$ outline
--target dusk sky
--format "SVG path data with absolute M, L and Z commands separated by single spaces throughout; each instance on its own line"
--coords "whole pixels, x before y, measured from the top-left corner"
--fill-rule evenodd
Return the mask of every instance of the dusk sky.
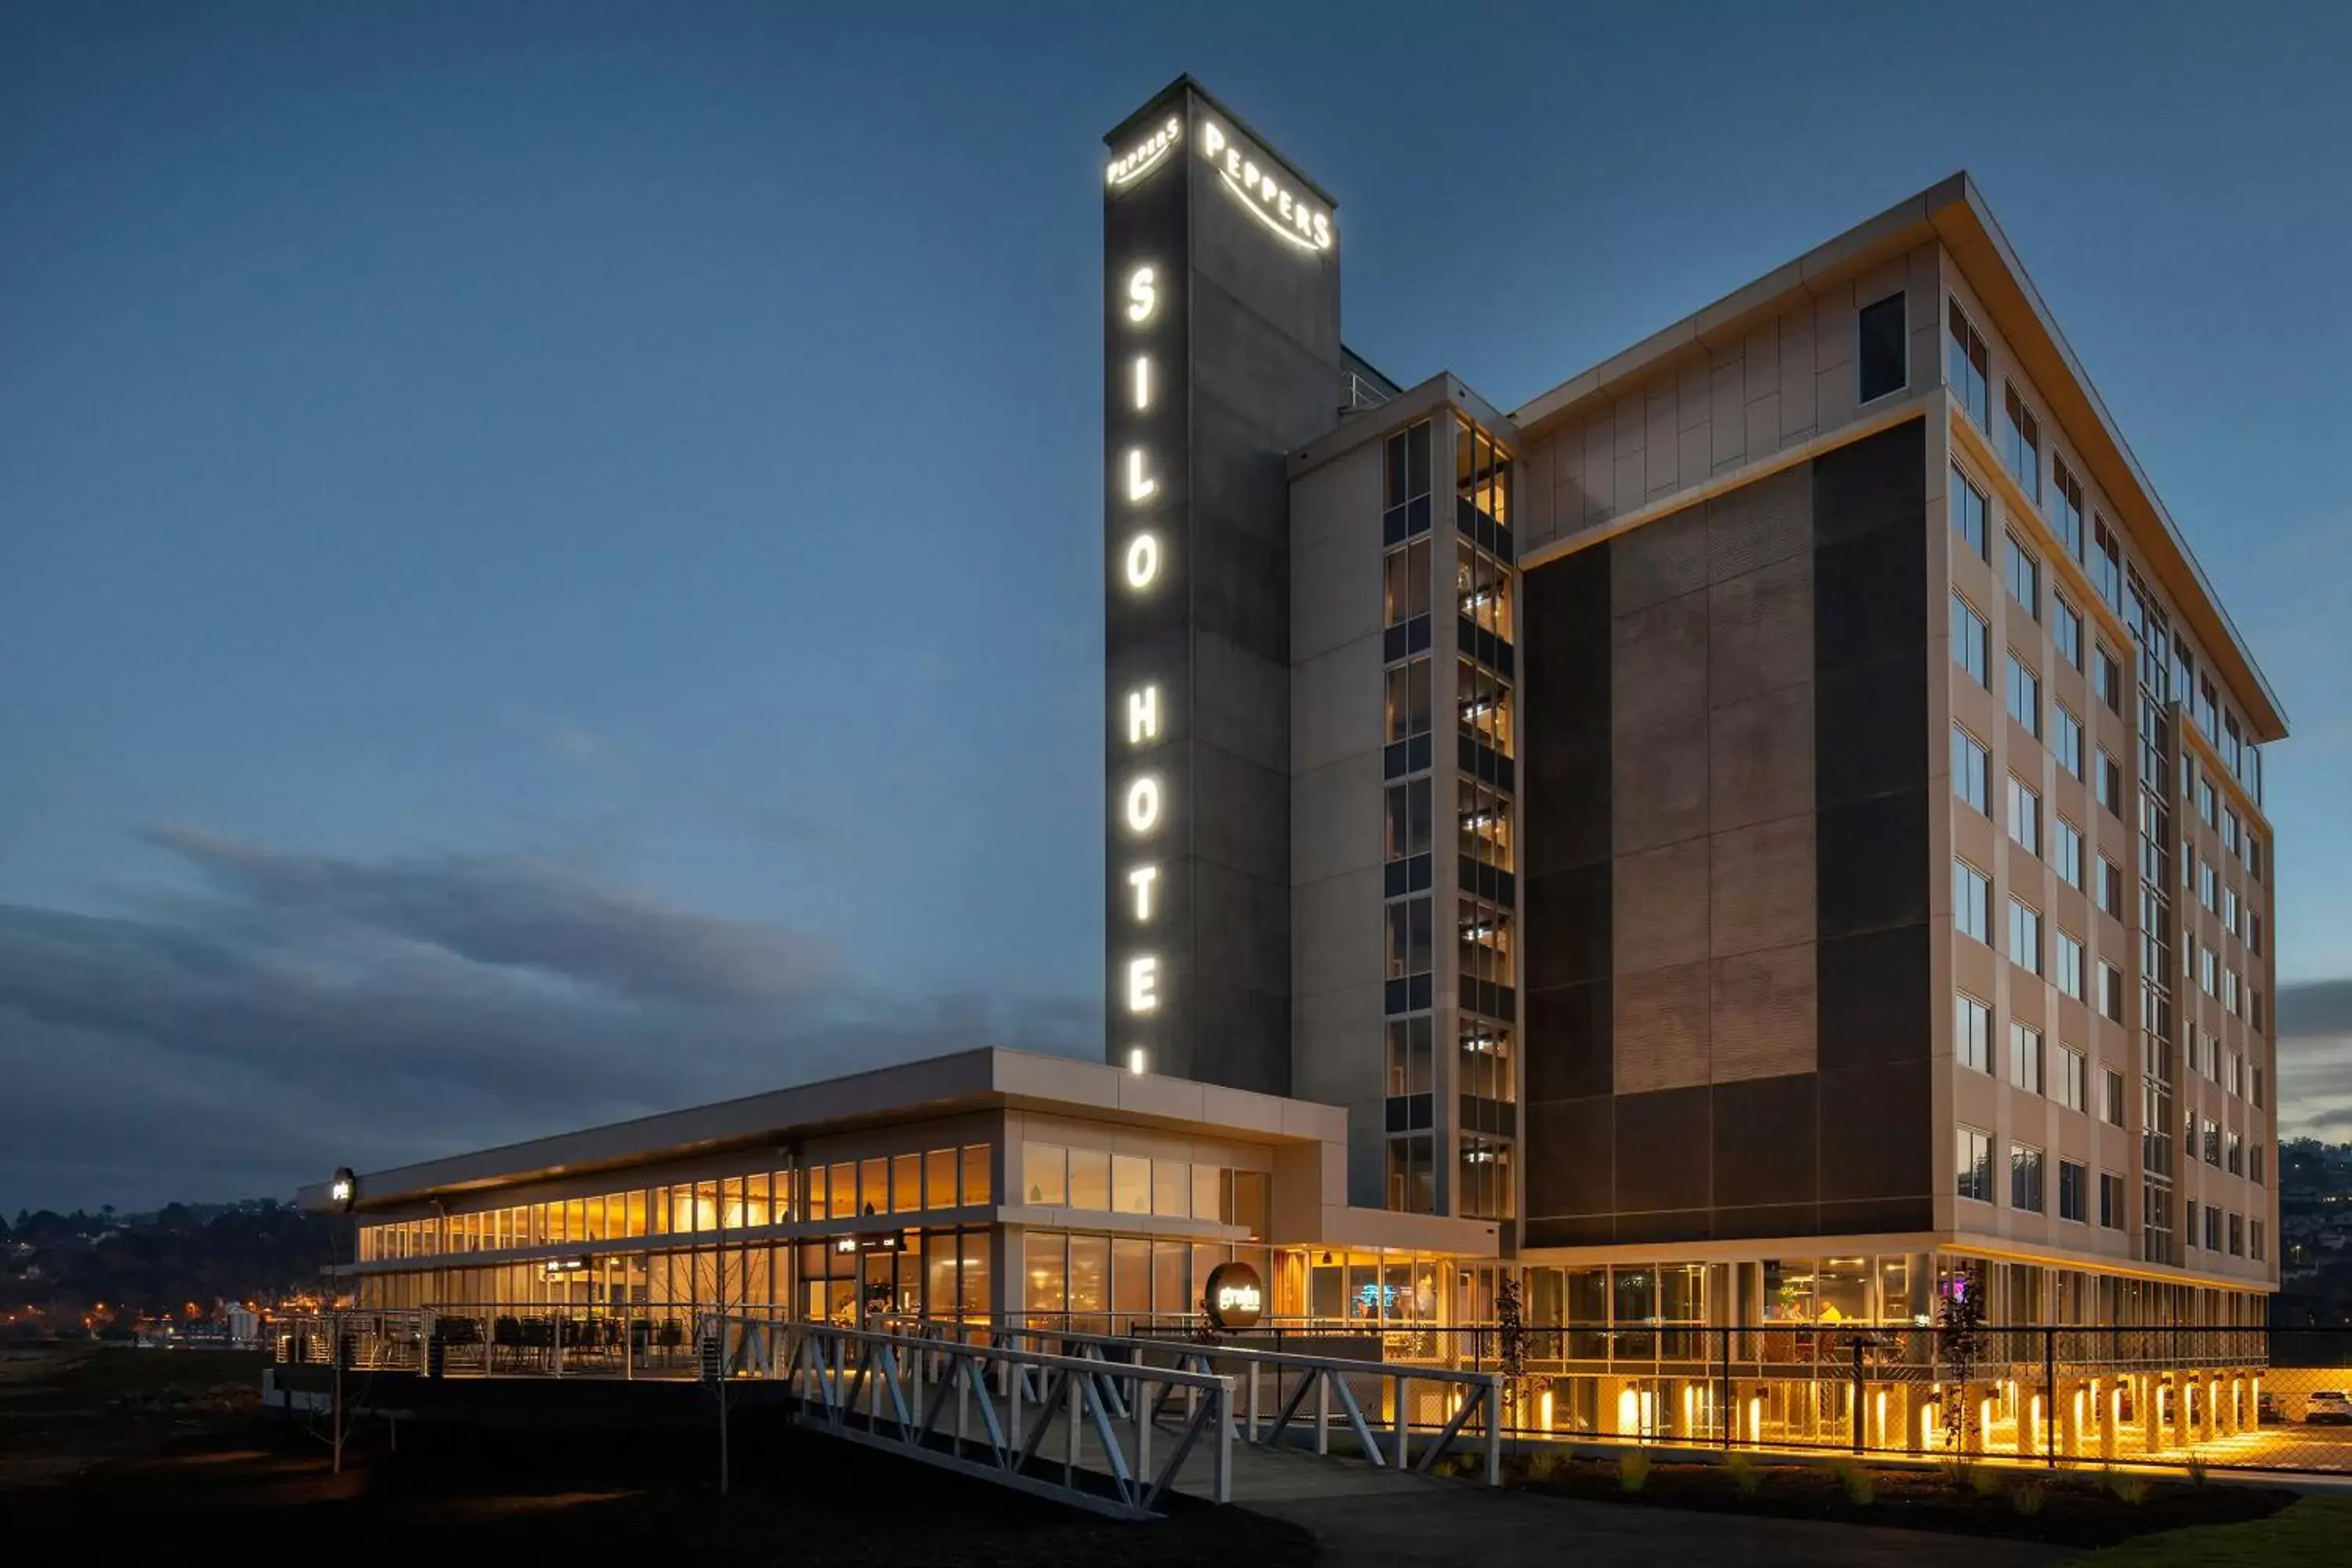
M 2270 753 L 2286 1130 L 2352 1137 L 2352 499 L 2346 487 L 2352 156 L 2342 88 L 2352 16 L 2343 6 L 1749 7 L 1024 5 L 1007 21 L 960 6 L 16 5 L 0 18 L 0 1209 L 287 1195 L 297 1183 L 984 1042 L 1096 1055 L 1101 1006 L 1100 135 L 1177 73 L 1189 69 L 1339 198 L 1349 344 L 1406 384 L 1446 368 L 1507 410 L 1957 169 L 1970 171 L 2284 703 L 2295 737 Z

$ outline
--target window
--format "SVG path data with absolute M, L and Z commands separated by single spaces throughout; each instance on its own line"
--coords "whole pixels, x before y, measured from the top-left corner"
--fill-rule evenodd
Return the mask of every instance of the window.
M 1953 906 L 1956 929 L 1961 933 L 1989 945 L 1991 900 L 1991 886 L 1989 878 L 1964 860 L 1955 859 L 1953 866 Z
M 1990 1204 L 1992 1200 L 1990 1134 L 1962 1125 L 1957 1129 L 1956 1152 L 1956 1193 L 1958 1197 Z
M 2052 597 L 2052 626 L 2054 643 L 2061 658 L 2070 668 L 2079 670 L 2083 668 L 2082 645 L 2082 621 L 2080 614 L 2063 595 L 2053 591 Z
M 1389 786 L 1386 791 L 1385 855 L 1388 860 L 1402 860 L 1430 852 L 1433 839 L 1431 780 L 1425 777 Z
M 2249 1257 L 2254 1260 L 2263 1260 L 2265 1253 L 2264 1221 L 2258 1218 L 2250 1221 Z
M 961 1148 L 960 1163 L 961 1203 L 965 1206 L 986 1205 L 992 1200 L 990 1163 L 991 1150 L 988 1145 L 968 1145 Z
M 2208 995 L 2219 995 L 2218 965 L 2214 952 L 2200 943 L 2196 948 L 2199 984 Z
M 2258 1109 L 2264 1108 L 2264 1070 L 2259 1064 L 2250 1068 L 2250 1092 L 2248 1097 L 2250 1104 Z
M 1386 740 L 1394 742 L 1431 731 L 1431 663 L 1424 656 L 1386 670 Z
M 2113 815 L 2119 816 L 2122 789 L 2119 763 L 2103 748 L 2099 748 L 2096 757 L 2096 766 L 2093 780 L 2097 802 Z
M 2063 702 L 2053 702 L 2052 709 L 2054 750 L 2059 765 L 2074 777 L 2080 779 L 2084 776 L 2084 731 L 2080 721 Z
M 2055 980 L 2060 991 L 2074 1000 L 2084 1000 L 2084 948 L 2079 941 L 2062 930 L 2055 936 Z
M 2011 595 L 2026 611 L 2029 616 L 2038 622 L 2041 618 L 2040 594 L 2041 564 L 2038 558 L 2011 532 L 2006 536 L 2006 583 Z
M 2223 1136 L 2223 1168 L 2234 1176 L 2244 1174 L 2243 1148 L 2242 1135 L 2238 1131 L 2225 1129 Z
M 2036 1094 L 2044 1093 L 2046 1089 L 2043 1057 L 2043 1037 L 2038 1029 L 2012 1021 L 2009 1032 L 2009 1079 L 2013 1085 Z
M 1986 622 L 1961 595 L 1956 593 L 1951 597 L 1950 631 L 1954 660 L 1977 684 L 1989 689 L 1989 627 Z
M 2058 1073 L 2056 1099 L 2068 1109 L 2079 1111 L 2087 1110 L 2086 1089 L 2087 1063 L 2083 1052 L 2063 1045 L 2057 1053 Z
M 1989 505 L 1985 495 L 1956 465 L 1951 471 L 1948 502 L 1948 510 L 1952 528 L 1979 559 L 1988 560 L 1988 529 Z
M 2221 996 L 2225 1010 L 2233 1016 L 2241 1014 L 2241 977 L 2235 968 L 2225 968 L 2223 972 Z
M 2232 935 L 2240 934 L 2241 918 L 2239 895 L 2234 889 L 2223 889 L 2221 896 L 2222 902 L 2221 912 L 2223 928 Z
M 1386 554 L 1384 571 L 1384 593 L 1385 626 L 1402 625 L 1429 613 L 1431 605 L 1430 541 L 1424 536 Z
M 2039 794 L 2012 774 L 2008 778 L 2008 832 L 2011 838 L 2037 857 L 2042 853 L 2042 805 Z
M 2059 1217 L 2063 1220 L 2083 1222 L 2086 1219 L 2086 1171 L 2084 1166 L 2061 1159 L 2059 1165 Z
M 2120 613 L 2122 608 L 2122 570 L 2120 543 L 2103 520 L 2094 517 L 2095 552 L 2092 563 L 2094 584 L 2111 608 Z
M 2098 966 L 2098 1009 L 2102 1016 L 2120 1025 L 2124 1020 L 2123 977 L 2119 970 L 2102 961 Z
M 2009 939 L 2009 957 L 2013 963 L 2036 974 L 2042 973 L 2042 966 L 2040 912 L 2013 897 L 2010 900 Z
M 2011 1206 L 2021 1212 L 2043 1213 L 2043 1153 L 2040 1149 L 2021 1145 L 2012 1145 L 2011 1166 Z
M 2217 1124 L 2209 1119 L 2200 1119 L 2200 1125 L 2202 1157 L 2207 1164 L 2218 1167 L 2221 1163 L 2221 1131 Z
M 2038 505 L 2042 500 L 2039 425 L 2036 419 L 2013 385 L 2005 384 L 2002 427 L 1999 437 L 2003 460 L 2029 498 Z
M 2052 519 L 2054 530 L 2069 554 L 2078 562 L 2083 558 L 2084 545 L 2082 489 L 2063 458 L 2053 453 L 2053 472 Z
M 2122 1074 L 2114 1068 L 2103 1068 L 2100 1116 L 2105 1122 L 2119 1127 L 2126 1126 L 2125 1096 L 2125 1081 Z
M 1151 1213 L 1151 1162 L 1148 1157 L 1114 1154 L 1111 1161 L 1111 1206 L 1114 1212 L 1142 1215 Z
M 2210 910 L 2214 909 L 2218 901 L 2218 883 L 2214 868 L 2200 858 L 2192 856 L 2195 867 L 2196 885 L 2200 900 Z
M 1986 1005 L 1965 994 L 1956 995 L 1954 1049 L 1960 1065 L 1990 1073 L 1990 1011 Z
M 2123 914 L 2123 885 L 2119 868 L 2102 855 L 2099 861 L 2098 905 L 2102 910 L 2120 921 Z
M 2203 1219 L 2204 1246 L 2207 1250 L 2220 1251 L 2221 1247 L 2221 1211 L 2209 1204 L 2203 1207 Z
M 1863 307 L 1858 315 L 1859 401 L 1864 404 L 1903 389 L 1907 380 L 1907 338 L 1904 294 L 1900 291 Z
M 1952 733 L 1952 775 L 1956 795 L 1979 813 L 1990 816 L 1989 790 L 1989 752 L 1964 728 L 1955 725 Z
M 1961 405 L 1981 430 L 1990 431 L 1989 395 L 1989 355 L 1985 342 L 1954 300 L 1948 306 L 1946 379 Z
M 2218 827 L 2217 796 L 2213 786 L 2210 780 L 2200 777 L 2197 785 L 2197 804 L 2198 813 L 2208 827 Z
M 2079 889 L 2083 888 L 2084 862 L 2082 836 L 2080 830 L 2062 816 L 2054 821 L 2054 863 L 2061 879 L 2069 886 Z
M 2240 1052 L 2233 1050 L 2227 1054 L 2224 1087 L 2231 1095 L 2242 1098 L 2243 1087 L 2243 1057 Z
M 2042 734 L 2039 677 L 2011 650 L 2008 656 L 2007 705 L 2010 715 L 2030 734 L 2038 738 Z
M 1067 1203 L 1067 1150 L 1062 1147 L 1031 1142 L 1024 1144 L 1023 1184 L 1026 1202 L 1031 1205 L 1063 1206 Z
M 2094 677 L 2095 694 L 2111 713 L 2120 714 L 2120 668 L 2115 656 L 2102 644 L 2096 647 Z
M 2250 902 L 2246 911 L 2245 921 L 2247 930 L 2246 942 L 2250 952 L 2259 956 L 2263 952 L 2263 920 L 2260 912 L 2252 909 Z
M 2119 1176 L 2102 1172 L 2099 1178 L 2100 1210 L 2098 1222 L 2102 1227 L 2121 1230 L 2126 1228 L 2124 1180 Z
M 1389 437 L 1384 446 L 1384 491 L 1383 540 L 1391 545 L 1427 531 L 1431 522 L 1431 423 L 1425 420 Z
M 2251 1146 L 2249 1152 L 2249 1178 L 2257 1184 L 2263 1184 L 2265 1180 L 2264 1157 L 2264 1147 L 2258 1143 Z
M 2240 819 L 2234 810 L 2225 809 L 2222 814 L 2222 841 L 2224 848 L 2234 856 L 2239 853 L 2241 827 Z
M 2218 698 L 2216 689 L 2211 679 L 2206 679 L 2199 684 L 2196 709 L 2196 721 L 2209 742 L 2218 742 L 2217 720 Z
M 2249 832 L 2244 837 L 2245 860 L 2250 876 L 2257 882 L 2263 879 L 2263 851 L 2261 840 Z
M 1388 934 L 1386 977 L 1394 980 L 1431 972 L 1433 967 L 1433 901 L 1424 896 L 1387 905 Z

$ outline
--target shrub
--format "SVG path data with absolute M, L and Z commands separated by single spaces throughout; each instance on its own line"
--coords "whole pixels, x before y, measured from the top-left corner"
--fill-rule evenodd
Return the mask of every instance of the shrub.
M 2136 1506 L 2145 1502 L 2149 1491 L 2149 1481 L 2146 1476 L 2129 1473 L 2119 1473 L 2112 1476 L 2109 1483 L 2114 1495 L 2126 1505 Z
M 1856 1460 L 1842 1458 L 1832 1462 L 1830 1468 L 1848 1502 L 1859 1507 L 1867 1507 L 1874 1501 L 1875 1487 L 1874 1476 L 1867 1467 Z
M 1756 1496 L 1763 1480 L 1763 1473 L 1747 1454 L 1735 1452 L 1726 1460 L 1726 1467 L 1736 1490 L 1745 1499 Z
M 1619 1483 L 1622 1490 L 1629 1495 L 1639 1493 L 1646 1483 L 1651 1467 L 1651 1456 L 1646 1448 L 1634 1448 L 1622 1454 L 1619 1462 Z
M 2032 1517 L 2041 1512 L 2049 1500 L 2050 1487 L 2046 1481 L 2037 1479 L 2020 1481 L 2011 1490 L 2010 1494 L 2013 1509 L 2021 1516 Z
M 1570 1469 L 1570 1460 L 1565 1452 L 1555 1449 L 1546 1449 L 1537 1453 L 1528 1460 L 1528 1474 L 1529 1479 L 1540 1483 L 1550 1483 L 1563 1479 Z
M 2208 1476 L 2207 1463 L 2201 1456 L 2192 1455 L 2188 1460 L 2186 1466 L 2187 1476 L 2192 1485 L 2200 1489 L 2205 1486 Z
M 1995 1496 L 2001 1490 L 2002 1478 L 1997 1470 L 1986 1466 L 1970 1466 L 1968 1477 L 1970 1485 L 1977 1495 L 1984 1497 Z

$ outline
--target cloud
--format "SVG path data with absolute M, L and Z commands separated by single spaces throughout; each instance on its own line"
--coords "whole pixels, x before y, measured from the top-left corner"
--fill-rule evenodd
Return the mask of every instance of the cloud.
M 203 892 L 127 917 L 0 904 L 0 1205 L 57 1206 L 280 1194 L 343 1163 L 369 1169 L 982 1044 L 1086 1053 L 1100 1037 L 1093 1001 L 887 990 L 853 972 L 829 942 L 772 926 L 711 916 L 536 859 L 492 855 L 409 857 L 372 862 L 287 852 L 183 827 L 156 827 L 142 837 L 196 871 Z
M 2352 1131 L 2352 979 L 2339 978 L 2283 985 L 2277 995 L 2279 1135 L 2339 1138 Z

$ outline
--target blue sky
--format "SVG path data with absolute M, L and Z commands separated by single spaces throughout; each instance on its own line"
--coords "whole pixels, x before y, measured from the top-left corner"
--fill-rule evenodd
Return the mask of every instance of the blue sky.
M 2268 767 L 2281 850 L 2281 981 L 2350 977 L 2352 721 L 2342 602 L 2352 577 L 2352 509 L 2343 479 L 2352 157 L 2336 73 L 2352 41 L 2339 9 L 2133 6 L 1929 8 L 1478 8 L 1035 5 L 988 21 L 964 8 L 477 5 L 438 8 L 316 5 L 12 8 L 0 32 L 0 918 L 1 1205 L 225 1197 L 363 1164 L 732 1091 L 979 1037 L 1090 1052 L 1099 1001 L 1099 135 L 1180 69 L 1194 72 L 1339 198 L 1350 343 L 1408 382 L 1445 367 L 1507 408 L 1958 167 L 1973 173 L 2296 722 Z M 2313 1074 L 2285 1081 L 2323 1129 L 2352 1128 L 2352 989 L 2308 990 Z

